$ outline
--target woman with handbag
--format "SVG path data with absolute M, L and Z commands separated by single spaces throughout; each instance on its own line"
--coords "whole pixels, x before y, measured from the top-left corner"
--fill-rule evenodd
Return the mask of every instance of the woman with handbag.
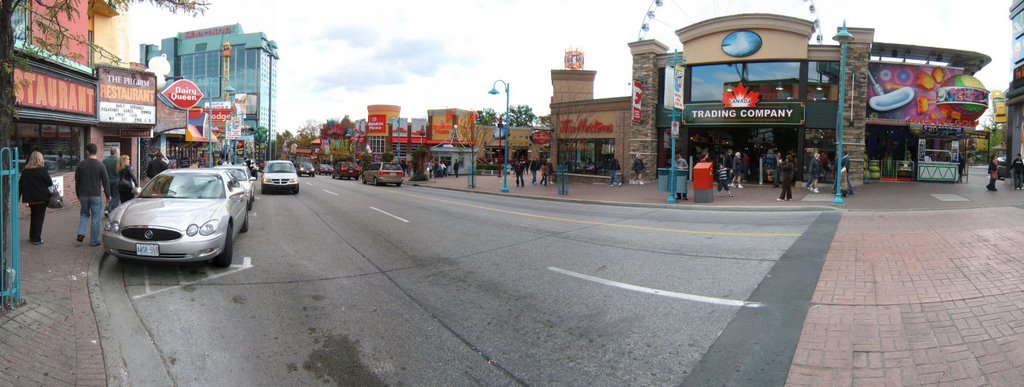
M 997 192 L 995 185 L 998 178 L 998 160 L 996 156 L 992 156 L 992 157 L 988 166 L 988 172 L 990 179 L 989 184 L 985 187 L 990 191 Z
M 134 188 L 139 184 L 131 168 L 130 157 L 126 155 L 120 156 L 120 158 L 116 168 L 119 177 L 118 180 L 118 189 L 122 204 L 134 198 Z
M 34 151 L 30 155 L 19 181 L 19 188 L 22 200 L 31 210 L 29 240 L 34 245 L 40 245 L 44 243 L 41 237 L 42 228 L 48 203 L 50 199 L 50 188 L 53 184 L 45 165 L 43 156 L 39 151 Z

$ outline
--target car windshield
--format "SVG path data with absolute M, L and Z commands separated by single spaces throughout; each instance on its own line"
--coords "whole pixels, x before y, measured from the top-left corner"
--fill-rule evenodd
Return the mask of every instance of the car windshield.
M 265 172 L 272 173 L 294 173 L 296 168 L 290 163 L 269 163 L 265 168 Z
M 301 169 L 302 168 L 311 169 L 312 167 L 312 165 L 308 163 L 304 163 L 300 164 Z
M 224 187 L 220 176 L 211 174 L 162 174 L 155 177 L 145 187 L 140 197 L 147 198 L 168 198 L 191 199 L 219 199 L 225 197 Z

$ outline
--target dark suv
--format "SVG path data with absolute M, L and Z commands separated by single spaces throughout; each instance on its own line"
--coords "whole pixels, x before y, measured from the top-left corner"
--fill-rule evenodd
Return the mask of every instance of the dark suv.
M 315 177 L 317 172 L 315 167 L 311 163 L 307 162 L 300 162 L 297 164 L 296 171 L 297 175 L 301 176 L 303 175 L 307 175 L 311 177 Z
M 360 176 L 361 170 L 358 164 L 352 162 L 344 161 L 336 164 L 331 178 L 338 179 L 358 179 Z

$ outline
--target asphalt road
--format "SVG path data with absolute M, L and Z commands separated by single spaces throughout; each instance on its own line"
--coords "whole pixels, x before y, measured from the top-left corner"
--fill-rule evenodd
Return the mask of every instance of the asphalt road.
M 119 262 L 107 256 L 101 264 L 101 287 L 109 307 L 115 339 L 124 355 L 129 381 L 135 384 L 222 385 L 389 384 L 436 385 L 639 385 L 748 383 L 782 385 L 817 275 L 839 216 L 812 212 L 780 213 L 693 211 L 576 204 L 453 192 L 417 187 L 378 187 L 320 177 L 303 179 L 300 195 L 258 195 L 247 233 L 237 239 L 234 266 L 223 270 L 207 265 L 160 265 Z

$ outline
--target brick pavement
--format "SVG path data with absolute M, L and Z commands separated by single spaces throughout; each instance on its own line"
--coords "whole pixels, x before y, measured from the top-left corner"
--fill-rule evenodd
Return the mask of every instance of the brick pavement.
M 22 259 L 22 294 L 26 304 L 0 317 L 0 385 L 93 386 L 106 385 L 107 377 L 96 321 L 92 308 L 87 279 L 90 262 L 100 254 L 99 248 L 91 248 L 75 241 L 78 213 L 78 207 L 66 207 L 60 210 L 49 210 L 44 224 L 43 239 L 46 243 L 37 247 L 27 243 L 28 217 L 22 216 Z
M 787 384 L 795 386 L 848 385 L 969 385 L 1017 386 L 1024 383 L 1024 210 L 1012 207 L 902 213 L 864 212 L 844 214 L 826 258 L 793 360 Z

